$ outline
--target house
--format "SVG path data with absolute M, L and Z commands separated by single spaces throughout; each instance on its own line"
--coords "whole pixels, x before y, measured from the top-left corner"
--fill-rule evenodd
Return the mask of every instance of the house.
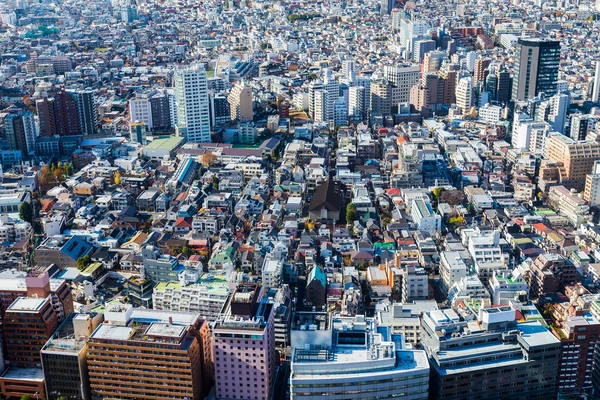
M 341 182 L 328 179 L 317 187 L 309 206 L 309 213 L 310 219 L 317 221 L 324 220 L 329 220 L 340 221 L 343 210 L 344 186 Z

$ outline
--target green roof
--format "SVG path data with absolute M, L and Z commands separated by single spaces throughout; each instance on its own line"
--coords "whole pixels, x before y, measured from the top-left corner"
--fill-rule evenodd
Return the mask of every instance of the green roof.
M 167 150 L 172 150 L 178 146 L 182 143 L 184 139 L 180 137 L 174 137 L 163 138 L 159 138 L 155 139 L 146 146 L 145 146 L 144 150 L 160 150 L 158 149 Z
M 93 262 L 95 263 L 91 263 L 86 269 L 82 271 L 82 275 L 91 275 L 95 272 L 100 268 L 102 267 L 102 263 L 100 262 Z

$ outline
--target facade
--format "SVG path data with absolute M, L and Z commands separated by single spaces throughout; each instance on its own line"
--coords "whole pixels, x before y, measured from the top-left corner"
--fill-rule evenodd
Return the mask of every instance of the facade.
M 71 314 L 57 330 L 44 346 L 41 352 L 42 365 L 44 372 L 45 382 L 49 400 L 56 400 L 61 396 L 70 399 L 78 399 L 91 400 L 91 395 L 89 381 L 87 359 L 87 342 L 91 334 L 101 321 L 102 314 Z
M 560 42 L 558 41 L 530 38 L 519 38 L 516 50 L 514 73 L 512 92 L 512 99 L 518 101 L 525 101 L 535 97 L 542 92 L 547 96 L 551 96 L 557 93 L 557 86 L 560 57 Z
M 228 96 L 228 100 L 230 107 L 230 115 L 232 121 L 253 121 L 253 102 L 252 89 L 243 79 L 234 86 Z
M 427 232 L 434 234 L 441 229 L 441 216 L 433 212 L 430 204 L 420 199 L 415 199 L 411 207 L 411 215 L 414 223 L 419 230 Z
M 35 123 L 33 112 L 18 110 L 10 113 L 4 118 L 5 132 L 5 137 L 10 149 L 15 150 L 20 150 L 24 156 L 33 155 L 35 152 L 35 141 L 37 134 L 37 126 Z
M 577 141 L 563 135 L 557 134 L 551 134 L 549 138 L 546 154 L 547 159 L 554 161 L 559 169 L 560 183 L 568 189 L 574 189 L 579 192 L 584 190 L 585 184 L 586 176 L 591 173 L 595 161 L 600 159 L 600 143 L 591 140 L 581 141 Z
M 104 322 L 95 329 L 88 342 L 88 365 L 92 397 L 130 399 L 204 399 L 208 392 L 212 378 L 212 363 L 209 332 L 207 323 L 196 314 L 144 309 L 135 309 L 130 305 L 114 303 L 108 305 L 104 315 Z
M 429 367 L 425 351 L 405 349 L 400 335 L 390 335 L 389 330 L 379 331 L 375 318 L 333 316 L 332 321 L 332 330 L 331 343 L 327 345 L 317 345 L 294 348 L 292 356 L 290 382 L 291 399 L 295 400 L 316 398 L 326 396 L 333 399 L 362 398 L 385 398 L 400 397 L 406 399 L 424 399 L 428 397 L 429 375 Z M 307 333 L 307 340 L 310 344 L 311 333 L 321 333 L 315 330 Z
M 40 136 L 51 137 L 58 134 L 56 112 L 56 102 L 54 98 L 43 97 L 43 98 L 36 100 L 36 107 L 39 123 L 39 132 Z
M 275 346 L 273 303 L 260 301 L 261 288 L 259 284 L 243 283 L 231 294 L 223 312 L 212 328 L 216 399 L 226 399 L 271 400 L 277 357 Z
M 569 190 L 563 186 L 552 186 L 549 191 L 548 200 L 556 212 L 565 217 L 575 226 L 581 225 L 586 219 L 589 213 L 589 207 L 585 200 L 574 191 Z
M 440 267 L 439 269 L 440 277 L 446 289 L 450 288 L 457 282 L 468 275 L 469 270 L 459 251 L 444 251 L 440 253 Z
M 593 174 L 588 174 L 586 177 L 583 199 L 588 202 L 590 207 L 595 207 L 600 205 L 600 174 L 595 173 Z
M 80 118 L 78 108 L 78 104 L 75 97 L 70 92 L 66 92 L 63 88 L 56 96 L 56 108 L 55 112 L 57 120 L 57 131 L 60 136 L 80 135 L 82 132 L 80 126 Z
M 429 357 L 431 368 L 430 397 L 438 399 L 474 399 L 478 398 L 511 399 L 552 398 L 555 393 L 556 375 L 560 346 L 560 342 L 538 321 L 518 323 L 515 318 L 515 310 L 508 305 L 495 308 L 481 309 L 478 313 L 468 308 L 439 310 L 425 313 L 423 317 L 422 345 Z
M 84 90 L 75 90 L 73 91 L 67 90 L 67 94 L 69 94 L 75 102 L 77 107 L 77 112 L 79 124 L 79 132 L 84 135 L 89 135 L 96 134 L 98 130 L 98 125 L 99 119 L 97 107 L 97 95 L 96 91 L 89 89 Z
M 189 142 L 211 142 L 210 127 L 210 117 L 209 102 L 206 71 L 202 65 L 196 65 L 191 67 L 177 70 L 174 76 L 174 82 L 177 111 L 177 125 L 176 129 L 178 136 L 184 137 Z

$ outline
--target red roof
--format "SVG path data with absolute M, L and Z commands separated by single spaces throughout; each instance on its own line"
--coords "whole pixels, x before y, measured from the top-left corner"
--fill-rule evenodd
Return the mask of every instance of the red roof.
M 177 219 L 175 225 L 177 227 L 191 227 L 192 225 L 192 218 L 188 217 L 187 218 L 181 217 Z
M 543 232 L 549 229 L 545 224 L 541 223 L 537 223 L 532 225 L 535 230 L 539 232 Z

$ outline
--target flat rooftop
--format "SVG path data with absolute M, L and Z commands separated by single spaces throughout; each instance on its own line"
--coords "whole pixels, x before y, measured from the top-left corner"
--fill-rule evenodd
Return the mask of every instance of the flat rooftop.
M 44 378 L 43 370 L 40 368 L 24 368 L 10 367 L 2 376 L 3 379 L 24 380 L 28 381 L 32 381 L 43 382 Z
M 36 311 L 40 309 L 46 303 L 47 299 L 45 298 L 39 298 L 19 297 L 9 306 L 8 310 L 23 311 Z
M 167 337 L 177 338 L 181 337 L 185 330 L 185 327 L 182 325 L 174 325 L 166 323 L 154 323 L 149 326 L 144 335 L 154 336 Z

